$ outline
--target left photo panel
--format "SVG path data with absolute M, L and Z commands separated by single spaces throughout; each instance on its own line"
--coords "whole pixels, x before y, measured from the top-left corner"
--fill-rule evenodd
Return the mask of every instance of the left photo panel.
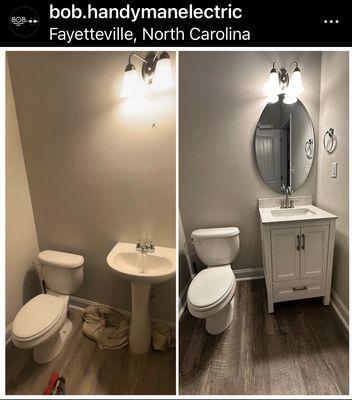
M 6 395 L 69 394 L 74 395 L 176 395 L 176 339 L 175 335 L 176 285 L 176 98 L 176 52 L 75 51 L 29 52 L 6 53 Z

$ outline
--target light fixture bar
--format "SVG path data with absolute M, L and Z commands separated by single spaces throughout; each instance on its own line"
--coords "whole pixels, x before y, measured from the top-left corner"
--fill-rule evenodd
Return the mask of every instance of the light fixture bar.
M 128 63 L 125 69 L 124 80 L 120 97 L 130 97 L 144 89 L 139 84 L 135 67 L 131 61 L 134 56 L 136 58 L 142 62 L 141 75 L 146 85 L 150 85 L 156 80 L 155 84 L 153 86 L 161 90 L 174 86 L 174 84 L 171 72 L 170 57 L 168 53 L 164 51 L 162 52 L 159 51 L 155 52 L 149 52 L 145 58 L 134 52 L 129 54 Z
M 133 56 L 137 58 L 144 63 L 148 62 L 145 60 L 147 59 L 145 59 L 136 53 L 131 53 L 129 56 L 129 57 L 128 61 L 130 65 L 131 63 L 131 59 Z
M 274 60 L 267 84 L 264 86 L 264 90 L 268 96 L 268 102 L 271 103 L 276 102 L 279 94 L 285 94 L 284 101 L 285 104 L 292 104 L 296 102 L 299 94 L 303 92 L 304 88 L 302 82 L 301 72 L 297 61 L 292 62 L 287 70 L 283 67 L 280 68 L 279 64 Z M 291 77 L 291 83 L 289 73 L 293 70 Z

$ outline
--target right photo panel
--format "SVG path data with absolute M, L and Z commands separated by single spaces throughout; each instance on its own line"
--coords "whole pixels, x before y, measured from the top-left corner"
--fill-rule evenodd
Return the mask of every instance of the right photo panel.
M 347 395 L 349 391 L 349 348 L 348 337 L 349 303 L 349 63 L 348 51 L 188 51 L 179 54 L 179 395 Z

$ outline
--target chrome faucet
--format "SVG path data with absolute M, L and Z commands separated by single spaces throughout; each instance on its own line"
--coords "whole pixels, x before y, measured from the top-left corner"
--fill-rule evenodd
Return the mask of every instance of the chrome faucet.
M 280 208 L 294 208 L 294 204 L 293 200 L 290 200 L 289 197 L 292 193 L 290 186 L 285 187 L 285 186 L 283 183 L 281 186 L 281 191 L 284 195 L 285 193 L 285 199 L 282 199 Z
M 141 242 L 139 239 L 136 244 L 136 249 L 137 251 L 146 252 L 154 252 L 155 250 L 155 246 L 153 241 L 145 241 Z

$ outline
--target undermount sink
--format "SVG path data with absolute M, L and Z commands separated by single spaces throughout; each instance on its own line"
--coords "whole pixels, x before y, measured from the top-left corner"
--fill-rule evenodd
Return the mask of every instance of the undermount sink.
M 129 332 L 129 346 L 132 352 L 138 354 L 145 354 L 150 350 L 151 344 L 151 327 L 149 315 L 149 297 L 151 285 L 161 283 L 171 279 L 176 274 L 176 249 L 164 247 L 156 246 L 153 252 L 140 251 L 136 250 L 136 244 L 128 243 L 117 243 L 107 256 L 107 262 L 110 268 L 119 276 L 131 282 L 132 307 L 131 320 Z
M 307 208 L 290 208 L 288 209 L 283 209 L 271 210 L 271 212 L 272 216 L 276 217 L 295 216 L 300 216 L 310 214 L 314 214 L 314 212 L 313 212 Z

